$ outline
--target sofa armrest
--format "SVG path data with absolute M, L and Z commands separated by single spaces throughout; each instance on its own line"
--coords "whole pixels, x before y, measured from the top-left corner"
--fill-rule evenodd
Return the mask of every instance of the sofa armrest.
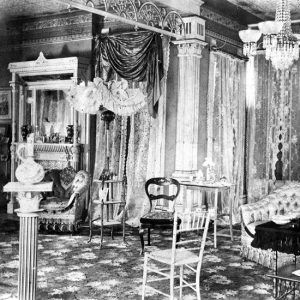
M 264 198 L 254 203 L 246 204 L 240 206 L 241 217 L 245 226 L 246 226 L 251 223 L 258 221 L 269 220 L 271 215 L 273 214 L 274 207 L 271 202 L 269 198 Z
M 76 193 L 80 195 L 88 190 L 90 182 L 90 177 L 88 172 L 82 170 L 78 172 L 75 177 L 72 184 L 72 193 Z

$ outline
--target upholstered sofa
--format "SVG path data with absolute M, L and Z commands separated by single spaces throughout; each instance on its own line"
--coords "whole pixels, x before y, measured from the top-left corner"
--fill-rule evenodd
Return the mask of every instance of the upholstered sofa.
M 88 206 L 88 191 L 90 180 L 89 174 L 83 170 L 76 172 L 70 168 L 68 171 L 67 169 L 61 170 L 52 170 L 46 173 L 45 180 L 48 181 L 53 181 L 53 192 L 44 194 L 44 197 L 40 204 L 40 208 L 44 210 L 39 215 L 39 227 L 40 231 L 57 232 L 76 232 L 81 222 L 83 222 L 87 216 Z
M 270 249 L 264 250 L 250 246 L 255 233 L 255 227 L 260 224 L 270 221 L 274 215 L 282 215 L 293 212 L 300 212 L 300 182 L 288 182 L 286 183 L 258 201 L 254 203 L 241 205 L 240 209 L 241 215 L 241 255 L 243 257 L 256 262 L 273 269 L 275 268 L 275 257 L 276 253 Z M 277 266 L 279 267 L 292 261 L 294 257 L 284 253 L 278 252 L 278 261 Z

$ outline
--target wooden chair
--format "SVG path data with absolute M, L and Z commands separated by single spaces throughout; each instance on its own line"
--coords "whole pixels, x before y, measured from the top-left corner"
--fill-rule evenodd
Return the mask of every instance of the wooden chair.
M 148 245 L 150 245 L 150 232 L 151 228 L 169 229 L 173 227 L 174 213 L 175 205 L 175 201 L 180 191 L 180 185 L 177 180 L 172 178 L 156 177 L 157 178 L 152 178 L 146 181 L 145 187 L 145 191 L 149 200 L 150 204 L 149 212 L 144 215 L 140 218 L 140 223 L 139 232 L 141 243 L 141 253 L 144 253 L 144 229 L 148 229 Z
M 100 226 L 100 249 L 102 248 L 103 240 L 103 231 L 105 227 L 111 227 L 111 238 L 114 239 L 114 227 L 118 226 L 122 226 L 122 233 L 124 243 L 125 241 L 125 217 L 126 213 L 125 208 L 125 203 L 124 188 L 123 181 L 119 180 L 107 180 L 100 183 L 99 192 L 99 198 L 93 200 L 93 211 L 100 210 L 100 214 L 95 214 L 91 213 L 90 224 L 90 229 L 89 242 L 91 241 L 93 233 L 93 225 Z M 122 208 L 123 212 L 121 216 L 118 215 Z M 115 191 L 114 186 L 117 185 L 117 189 Z M 118 199 L 115 197 L 121 197 Z
M 196 292 L 198 300 L 200 299 L 200 274 L 204 250 L 210 218 L 210 212 L 198 210 L 193 212 L 188 212 L 180 215 L 181 223 L 178 229 L 178 219 L 177 212 L 175 212 L 173 230 L 173 235 L 172 248 L 170 249 L 153 251 L 153 252 L 145 254 L 142 293 L 142 299 L 145 298 L 146 287 L 149 287 L 172 300 L 174 297 L 174 289 L 180 288 L 179 299 L 182 299 L 182 287 L 189 287 Z M 169 294 L 159 289 L 153 288 L 153 282 L 157 282 L 163 280 L 169 280 L 170 284 L 169 289 Z M 186 268 L 189 272 L 189 276 L 192 270 L 195 274 L 195 282 L 188 282 L 184 277 L 184 272 Z M 152 279 L 147 279 L 148 272 L 156 273 L 159 276 Z M 181 285 L 174 287 L 174 279 L 179 277 Z M 181 241 L 177 241 L 177 235 L 181 233 Z M 179 275 L 175 272 L 179 270 Z

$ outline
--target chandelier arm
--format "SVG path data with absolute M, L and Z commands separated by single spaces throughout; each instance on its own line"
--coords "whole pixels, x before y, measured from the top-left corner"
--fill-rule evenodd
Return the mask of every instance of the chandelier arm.
M 289 0 L 278 0 L 276 8 L 276 12 L 275 21 L 267 21 L 256 24 L 252 24 L 248 25 L 248 29 L 239 32 L 240 37 L 244 43 L 243 50 L 244 55 L 249 57 L 257 54 L 257 49 L 260 44 L 257 47 L 257 43 L 259 39 L 259 33 L 263 33 L 263 47 L 265 50 L 265 55 L 266 59 L 271 61 L 275 69 L 284 70 L 289 68 L 292 66 L 293 62 L 299 59 L 299 44 L 297 36 L 293 35 L 291 24 L 299 23 L 300 20 L 291 21 L 290 5 Z M 257 26 L 260 30 L 252 29 Z

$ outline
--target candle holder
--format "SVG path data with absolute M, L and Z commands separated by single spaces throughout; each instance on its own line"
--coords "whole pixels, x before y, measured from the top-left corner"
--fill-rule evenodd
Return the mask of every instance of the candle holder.
M 74 125 L 67 125 L 66 129 L 67 131 L 67 135 L 65 139 L 66 142 L 71 143 L 73 142 L 74 132 Z
M 27 141 L 27 137 L 30 131 L 29 127 L 26 123 L 25 125 L 21 126 L 21 133 L 23 140 L 23 142 L 26 142 Z

